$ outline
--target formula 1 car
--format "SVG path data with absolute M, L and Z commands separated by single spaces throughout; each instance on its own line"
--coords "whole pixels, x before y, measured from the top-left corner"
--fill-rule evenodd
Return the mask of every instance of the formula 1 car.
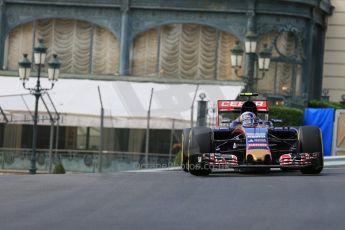
M 283 171 L 299 170 L 304 174 L 319 174 L 323 169 L 323 148 L 321 130 L 315 126 L 287 127 L 274 127 L 274 125 L 282 121 L 273 119 L 269 120 L 268 114 L 269 110 L 267 101 L 263 100 L 252 101 L 251 96 L 258 96 L 258 93 L 241 93 L 240 96 L 246 96 L 248 100 L 219 100 L 217 103 L 217 125 L 215 128 L 201 127 L 195 127 L 191 129 L 184 129 L 182 135 L 182 166 L 183 170 L 197 176 L 206 176 L 214 170 L 219 169 L 236 169 L 233 171 L 258 170 L 269 170 L 272 168 L 279 168 Z

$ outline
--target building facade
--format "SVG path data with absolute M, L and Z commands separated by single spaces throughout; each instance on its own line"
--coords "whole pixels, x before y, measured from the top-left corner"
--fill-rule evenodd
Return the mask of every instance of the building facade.
M 19 59 L 24 52 L 33 57 L 33 47 L 39 38 L 43 38 L 48 48 L 48 60 L 53 53 L 59 54 L 61 62 L 61 73 L 63 78 L 103 80 L 130 80 L 178 83 L 220 84 L 237 85 L 250 79 L 256 90 L 268 98 L 283 100 L 290 104 L 304 105 L 309 99 L 321 99 L 325 41 L 327 20 L 333 9 L 329 0 L 191 0 L 24 0 L 0 0 L 0 57 L 1 75 L 16 75 Z M 263 77 L 257 66 L 257 55 L 253 58 L 245 57 L 238 75 L 235 74 L 230 61 L 231 51 L 237 40 L 243 46 L 249 32 L 256 34 L 257 53 L 268 43 L 272 54 L 270 67 Z M 87 129 L 79 131 L 75 128 L 65 130 L 66 141 L 75 140 L 72 144 L 68 143 L 62 148 L 78 148 L 78 136 L 85 141 L 79 146 L 92 146 L 88 140 L 93 135 L 84 135 Z M 129 138 L 128 143 L 138 142 L 136 136 L 143 142 L 145 130 L 141 129 Z M 135 150 L 121 147 L 109 150 L 125 149 L 129 151 L 142 151 L 143 143 Z M 23 145 L 15 143 L 9 147 L 19 147 Z
M 328 20 L 328 26 L 326 36 L 325 48 L 324 71 L 324 77 L 323 82 L 324 96 L 328 96 L 330 101 L 337 102 L 345 102 L 345 36 L 345 1 L 339 0 L 333 0 L 332 3 L 334 6 L 334 12 L 332 16 Z
M 243 81 L 233 73 L 230 61 L 230 51 L 237 39 L 243 43 L 249 30 L 257 34 L 258 52 L 265 42 L 272 47 L 272 63 L 268 72 L 263 79 L 254 64 L 245 61 L 242 75 L 253 77 L 256 88 L 266 95 L 279 95 L 297 101 L 312 99 L 319 99 L 321 95 L 326 17 L 332 13 L 332 6 L 328 0 L 297 0 L 281 1 L 251 0 L 241 1 L 237 0 L 227 1 L 218 0 L 210 1 L 182 0 L 167 1 L 161 0 L 78 0 L 68 1 L 38 0 L 32 1 L 0 0 L 0 62 L 5 70 L 16 70 L 18 61 L 22 53 L 32 54 L 32 47 L 38 37 L 45 39 L 48 47 L 48 57 L 55 51 L 62 59 L 62 73 L 82 75 L 86 78 L 95 78 L 106 75 L 135 76 L 150 78 L 167 79 L 178 82 L 182 80 Z

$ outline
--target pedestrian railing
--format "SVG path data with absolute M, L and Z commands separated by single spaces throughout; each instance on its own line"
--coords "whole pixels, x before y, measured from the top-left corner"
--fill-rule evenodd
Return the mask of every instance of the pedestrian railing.
M 62 163 L 66 171 L 71 172 L 81 172 L 85 173 L 104 172 L 112 172 L 153 168 L 169 167 L 169 154 L 162 154 L 148 153 L 147 164 L 145 161 L 145 153 L 115 152 L 105 151 L 100 155 L 99 151 L 66 150 L 59 150 L 50 155 L 49 154 L 49 150 L 37 150 L 36 159 L 36 166 L 38 171 L 49 171 L 49 165 L 51 164 L 53 169 L 58 162 Z M 32 153 L 32 149 L 12 149 L 0 148 L 0 168 L 3 170 L 29 170 Z

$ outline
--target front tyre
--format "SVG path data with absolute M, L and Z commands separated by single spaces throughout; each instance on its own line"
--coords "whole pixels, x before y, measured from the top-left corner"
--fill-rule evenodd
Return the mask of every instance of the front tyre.
M 199 176 L 208 176 L 211 171 L 207 163 L 203 162 L 204 161 L 199 162 L 199 157 L 202 157 L 203 152 L 204 153 L 210 153 L 212 149 L 212 131 L 210 128 L 202 127 L 196 127 L 191 130 L 188 149 L 188 155 L 189 163 L 188 165 L 189 171 L 192 175 Z
M 201 155 L 198 155 L 196 154 L 190 157 L 189 171 L 192 175 L 197 176 L 207 176 L 209 175 L 211 171 L 208 165 L 204 162 L 198 162 L 198 157 L 201 157 Z
M 322 135 L 320 129 L 316 126 L 304 126 L 299 128 L 299 149 L 301 153 L 319 153 L 317 160 L 310 166 L 301 169 L 302 174 L 318 174 L 323 170 L 324 160 L 322 139 Z

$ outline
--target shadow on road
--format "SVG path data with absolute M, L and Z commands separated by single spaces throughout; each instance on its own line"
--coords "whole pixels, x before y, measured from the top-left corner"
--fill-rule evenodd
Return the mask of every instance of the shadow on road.
M 251 172 L 247 172 L 219 171 L 214 171 L 209 175 L 206 177 L 278 177 L 276 176 L 283 177 L 294 177 L 292 176 L 301 177 L 318 177 L 323 176 L 321 177 L 328 176 L 341 175 L 345 175 L 345 171 L 343 170 L 335 170 L 332 168 L 327 168 L 329 169 L 324 169 L 320 174 L 314 175 L 310 175 L 302 174 L 299 170 L 288 172 L 279 171 L 261 172 L 254 172 L 256 171 Z

